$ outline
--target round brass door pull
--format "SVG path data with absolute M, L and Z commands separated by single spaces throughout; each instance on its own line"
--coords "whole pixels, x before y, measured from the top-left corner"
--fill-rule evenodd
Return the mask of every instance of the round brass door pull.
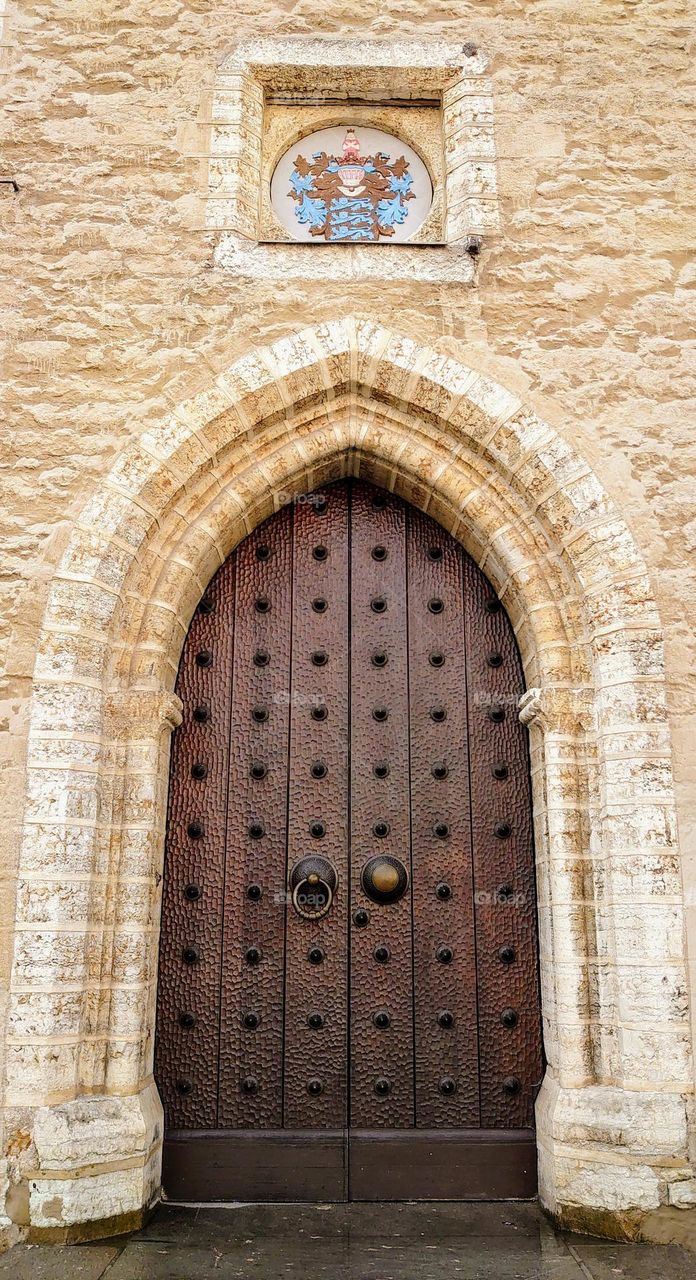
M 289 884 L 293 906 L 303 919 L 316 920 L 326 915 L 332 905 L 338 881 L 337 871 L 326 858 L 314 855 L 308 855 L 295 864 L 291 871 Z
M 363 867 L 361 877 L 363 891 L 373 901 L 379 903 L 391 903 L 397 901 L 406 891 L 409 882 L 407 869 L 400 860 L 390 855 L 379 855 L 370 859 Z

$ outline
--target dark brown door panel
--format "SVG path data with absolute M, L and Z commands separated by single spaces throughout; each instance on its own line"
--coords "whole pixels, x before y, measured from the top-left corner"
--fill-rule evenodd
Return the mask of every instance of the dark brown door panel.
M 511 624 L 483 574 L 444 529 L 400 499 L 362 482 L 344 480 L 279 511 L 240 545 L 208 586 L 185 641 L 176 687 L 185 710 L 173 737 L 163 892 L 155 1072 L 165 1108 L 164 1186 L 170 1198 L 293 1200 L 495 1199 L 535 1194 L 533 1101 L 542 1070 L 528 741 L 515 711 L 524 680 Z
M 409 1200 L 501 1200 L 533 1197 L 536 1191 L 536 1144 L 533 1130 L 437 1130 L 423 1130 L 351 1133 L 349 1145 L 349 1182 L 351 1199 L 370 1201 Z
M 317 1201 L 340 1202 L 347 1199 L 346 1140 L 344 1131 L 280 1130 L 227 1130 L 170 1132 L 165 1140 L 163 1158 L 163 1183 L 169 1199 L 212 1201 Z

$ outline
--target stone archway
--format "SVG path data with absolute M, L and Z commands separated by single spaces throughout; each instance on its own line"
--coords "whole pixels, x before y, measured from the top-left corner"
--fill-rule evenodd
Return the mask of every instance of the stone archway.
M 529 686 L 520 713 L 531 729 L 547 1076 L 538 1103 L 541 1199 L 562 1221 L 628 1231 L 627 1220 L 666 1201 L 669 1182 L 689 1178 L 686 1100 L 692 1086 L 685 990 L 681 895 L 665 706 L 661 631 L 644 564 L 625 524 L 589 467 L 556 432 L 491 379 L 369 322 L 348 319 L 298 334 L 246 356 L 123 452 L 77 522 L 51 590 L 36 663 L 9 1033 L 8 1115 L 30 1117 L 36 1159 L 30 1182 L 31 1223 L 38 1234 L 124 1229 L 157 1194 L 162 1125 L 152 1073 L 159 887 L 166 802 L 169 732 L 180 715 L 172 684 L 189 619 L 208 581 L 241 537 L 290 497 L 347 474 L 362 475 L 406 497 L 458 537 L 499 592 L 515 628 Z

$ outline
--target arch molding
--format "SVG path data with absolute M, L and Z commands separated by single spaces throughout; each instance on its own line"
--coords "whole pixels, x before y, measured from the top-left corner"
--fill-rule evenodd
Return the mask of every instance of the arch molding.
M 464 545 L 499 593 L 515 628 L 528 686 L 519 712 L 530 729 L 547 1074 L 537 1102 L 541 1199 L 563 1222 L 625 1233 L 627 1222 L 669 1200 L 673 1183 L 689 1180 L 687 1106 L 693 1083 L 687 1014 L 682 899 L 665 698 L 662 632 L 644 562 L 625 522 L 589 465 L 558 432 L 492 378 L 369 321 L 351 317 L 301 332 L 249 353 L 124 450 L 80 514 L 52 583 L 35 668 L 8 1038 L 8 1116 L 30 1115 L 35 1167 L 29 1184 L 33 1231 L 58 1234 L 106 1219 L 130 1222 L 158 1193 L 162 1122 L 152 1072 L 158 926 L 170 731 L 181 713 L 173 691 L 178 659 L 193 610 L 208 582 L 240 539 L 281 505 L 334 479 L 353 474 L 394 491 L 438 521 Z

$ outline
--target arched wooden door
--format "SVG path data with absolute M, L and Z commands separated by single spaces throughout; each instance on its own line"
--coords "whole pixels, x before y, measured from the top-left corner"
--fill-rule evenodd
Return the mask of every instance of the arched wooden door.
M 164 1188 L 170 1198 L 314 1200 L 502 1198 L 533 1195 L 537 1184 L 532 1105 L 542 1072 L 528 749 L 515 709 L 524 681 L 511 625 L 485 578 L 458 544 L 435 523 L 403 501 L 361 482 L 344 481 L 283 509 L 244 541 L 213 579 L 191 623 L 176 683 L 184 718 L 173 739 L 160 953 L 156 1074 L 166 1113 Z

